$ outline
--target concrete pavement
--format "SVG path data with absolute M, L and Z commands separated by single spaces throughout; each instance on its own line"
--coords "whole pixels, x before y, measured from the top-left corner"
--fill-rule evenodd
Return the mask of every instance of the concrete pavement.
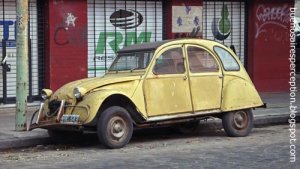
M 48 135 L 46 130 L 41 129 L 37 129 L 32 131 L 26 132 L 18 132 L 14 131 L 15 119 L 15 105 L 7 105 L 3 106 L 0 106 L 0 150 L 24 147 L 52 143 Z M 267 125 L 284 124 L 288 124 L 288 120 L 290 112 L 289 111 L 290 100 L 289 93 L 260 93 L 261 97 L 268 107 L 265 109 L 257 109 L 253 111 L 254 115 L 254 123 L 256 127 L 261 126 Z M 221 125 L 221 120 L 217 119 L 213 119 L 202 123 L 204 127 L 218 126 L 219 128 Z M 39 102 L 28 104 L 28 114 L 27 118 L 29 123 L 30 118 L 32 113 L 38 108 Z M 300 94 L 298 94 L 297 99 L 298 102 L 295 104 L 298 106 L 297 121 L 300 120 L 300 115 L 299 111 L 300 105 Z

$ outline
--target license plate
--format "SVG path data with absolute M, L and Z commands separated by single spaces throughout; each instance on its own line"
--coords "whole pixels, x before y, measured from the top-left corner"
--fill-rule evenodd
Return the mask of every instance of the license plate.
M 78 124 L 79 122 L 79 115 L 63 115 L 60 121 L 61 123 L 65 123 Z

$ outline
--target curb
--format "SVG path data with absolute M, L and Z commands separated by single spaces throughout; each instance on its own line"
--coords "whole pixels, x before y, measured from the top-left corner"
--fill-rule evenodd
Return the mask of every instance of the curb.
M 254 127 L 258 127 L 257 128 L 265 126 L 269 126 L 273 125 L 284 124 L 288 125 L 289 124 L 288 120 L 290 119 L 290 115 L 288 114 L 284 114 L 280 115 L 274 115 L 264 116 L 260 116 L 254 117 Z M 296 113 L 296 119 L 295 117 L 296 122 L 300 121 L 300 112 Z
M 5 150 L 21 148 L 34 146 L 39 145 L 45 145 L 53 143 L 49 136 L 45 135 L 41 136 L 27 137 L 22 138 L 10 139 L 11 140 L 0 141 L 0 151 L 4 151 Z M 278 115 L 258 116 L 254 116 L 254 127 L 257 128 L 265 126 L 269 126 L 283 124 L 288 124 L 289 114 L 281 114 L 283 115 Z M 202 131 L 206 130 L 207 131 L 211 129 L 221 129 L 222 127 L 222 122 L 219 118 L 215 120 L 210 120 L 200 123 L 201 127 L 200 127 Z M 296 121 L 300 121 L 300 113 L 296 113 Z
M 4 141 L 0 141 L 0 151 L 8 150 L 13 149 L 28 147 L 39 145 L 51 144 L 51 139 L 47 136 L 37 136 L 35 137 L 30 137 L 18 139 L 12 139 Z

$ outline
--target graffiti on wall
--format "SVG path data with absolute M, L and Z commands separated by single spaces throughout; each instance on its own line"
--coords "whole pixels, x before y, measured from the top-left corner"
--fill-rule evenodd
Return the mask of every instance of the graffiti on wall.
M 255 37 L 256 39 L 260 37 L 261 35 L 266 34 L 271 35 L 270 38 L 277 41 L 286 41 L 288 36 L 288 31 L 281 31 L 284 30 L 288 30 L 289 18 L 289 8 L 288 4 L 286 4 L 279 6 L 267 7 L 263 5 L 259 5 L 256 11 L 256 22 L 255 24 L 256 28 L 256 32 Z
M 65 2 L 62 0 L 55 0 L 53 1 L 54 5 L 63 4 Z
M 76 17 L 71 13 L 67 13 L 67 16 L 65 22 L 67 25 L 68 28 L 71 24 L 74 28 L 76 26 L 75 23 L 75 22 L 77 18 L 78 17 Z
M 87 30 L 86 28 L 76 28 L 75 30 L 76 24 L 76 20 L 79 18 L 74 15 L 75 14 L 69 13 L 67 13 L 63 16 L 65 16 L 63 23 L 58 23 L 54 34 L 54 41 L 56 45 L 61 46 L 69 45 L 69 44 L 73 45 L 77 45 L 85 42 Z

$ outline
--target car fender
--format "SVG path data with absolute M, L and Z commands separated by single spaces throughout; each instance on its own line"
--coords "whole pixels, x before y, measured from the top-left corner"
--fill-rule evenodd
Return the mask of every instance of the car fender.
M 236 78 L 229 81 L 225 84 L 225 85 L 223 89 L 221 110 L 225 112 L 230 111 L 242 109 L 257 107 L 258 107 L 264 104 L 263 103 L 257 91 L 252 83 L 247 81 L 247 80 L 240 78 Z
M 79 114 L 82 119 L 84 124 L 88 124 L 92 122 L 96 117 L 100 107 L 107 98 L 111 96 L 116 94 L 126 96 L 124 97 L 131 98 L 126 95 L 126 94 L 119 91 L 113 90 L 101 89 L 103 90 L 98 90 L 90 93 L 84 96 L 80 102 L 79 101 L 73 111 L 73 114 Z M 87 111 L 88 109 L 88 115 L 87 115 L 86 111 L 82 111 L 84 106 Z

